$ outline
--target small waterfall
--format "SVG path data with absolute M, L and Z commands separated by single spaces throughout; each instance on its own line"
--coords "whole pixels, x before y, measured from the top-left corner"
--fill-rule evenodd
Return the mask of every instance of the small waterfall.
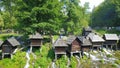
M 30 56 L 29 57 L 30 52 L 30 49 L 28 49 L 26 53 L 26 57 L 27 59 L 26 64 L 24 68 L 29 68 L 30 64 L 29 66 Z
M 101 60 L 98 58 L 94 55 L 90 54 L 90 58 L 94 61 Z M 88 57 L 89 57 L 89 53 L 85 52 L 83 53 Z

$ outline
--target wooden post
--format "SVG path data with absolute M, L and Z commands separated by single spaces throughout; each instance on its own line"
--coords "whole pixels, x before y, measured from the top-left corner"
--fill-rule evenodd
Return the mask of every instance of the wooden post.
M 92 47 L 92 53 L 93 51 L 93 45 Z
M 10 58 L 13 59 L 13 55 L 11 54 L 10 53 Z
M 103 48 L 103 44 L 102 42 L 101 51 Z
M 106 46 L 107 48 L 105 49 L 109 49 L 107 44 Z
M 88 53 L 89 55 L 89 59 L 90 57 L 90 51 Z
M 99 52 L 99 47 L 97 47 L 97 51 Z
M 90 47 L 90 53 L 92 51 L 92 47 Z
M 105 45 L 105 46 L 107 50 L 107 45 Z
M 111 50 L 110 48 L 111 52 L 113 48 L 112 46 L 114 45 L 111 45 Z
M 117 44 L 115 45 L 116 47 L 116 51 L 117 49 Z
M 2 60 L 4 57 L 4 53 L 2 53 Z
M 73 56 L 73 53 L 71 51 L 71 56 Z
M 55 54 L 55 60 L 57 60 L 57 54 Z
M 81 50 L 79 53 L 79 57 L 81 57 Z

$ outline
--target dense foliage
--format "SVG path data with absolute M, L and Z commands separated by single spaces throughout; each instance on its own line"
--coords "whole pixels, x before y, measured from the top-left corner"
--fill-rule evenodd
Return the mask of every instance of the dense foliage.
M 109 0 L 111 1 L 106 0 L 97 7 L 95 7 L 92 13 L 91 18 L 91 24 L 90 25 L 94 27 L 96 26 L 103 27 L 109 27 L 120 26 L 119 20 L 120 18 L 120 10 L 119 12 L 120 8 L 119 4 L 120 6 L 120 1 L 118 0 Z
M 65 32 L 65 34 L 78 34 L 82 33 L 80 31 L 82 27 L 88 26 L 89 16 L 88 12 L 87 14 L 85 10 L 89 8 L 85 8 L 90 4 L 86 4 L 85 7 L 81 7 L 79 4 L 79 0 L 74 1 L 70 0 L 51 0 L 34 0 L 36 1 L 31 0 L 27 1 L 28 0 L 10 0 L 4 1 L 6 0 L 0 0 L 0 9 L 1 7 L 0 16 L 0 28 L 3 29 L 12 29 L 16 30 L 25 34 L 29 34 L 34 32 L 37 31 L 42 34 L 52 35 L 55 34 L 59 34 L 62 28 Z
M 41 47 L 41 48 L 36 50 L 36 48 L 34 52 L 36 56 L 36 57 L 31 54 L 30 55 L 30 59 L 31 57 L 30 62 L 30 67 L 32 68 L 33 67 L 38 68 L 39 67 L 46 68 L 50 66 L 52 62 L 52 61 L 54 58 L 54 53 L 52 49 L 51 48 L 50 44 L 45 44 L 45 45 Z
M 62 56 L 61 58 L 56 61 L 56 66 L 59 67 L 63 68 L 67 68 L 68 61 L 68 57 L 66 56 Z
M 18 51 L 14 56 L 13 54 L 13 59 L 6 58 L 1 60 L 0 61 L 0 68 L 24 68 L 24 67 L 26 63 L 26 53 L 21 51 Z

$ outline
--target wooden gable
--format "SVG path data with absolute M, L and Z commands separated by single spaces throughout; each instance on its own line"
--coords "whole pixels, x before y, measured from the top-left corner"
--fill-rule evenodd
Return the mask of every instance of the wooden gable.
M 18 41 L 14 38 L 8 38 L 10 39 L 5 40 L 3 44 L 1 45 L 2 47 L 2 53 L 13 53 L 15 49 L 16 49 L 19 44 L 20 46 L 19 42 L 16 42 Z
M 17 46 L 13 47 L 7 40 L 2 44 L 2 53 L 12 53 L 16 47 Z
M 90 51 L 92 44 L 89 39 L 84 36 L 80 36 L 82 37 L 78 37 L 81 41 L 82 42 L 81 51 L 86 51 L 86 52 Z
M 71 52 L 77 52 L 81 50 L 81 41 L 77 38 L 79 37 L 72 37 L 68 38 L 67 42 L 68 40 L 68 46 L 69 44 L 68 48 L 68 51 Z
M 80 51 L 81 47 L 81 44 L 79 43 L 81 43 L 78 39 L 77 37 L 72 43 L 71 46 L 71 50 L 72 52 L 76 51 Z

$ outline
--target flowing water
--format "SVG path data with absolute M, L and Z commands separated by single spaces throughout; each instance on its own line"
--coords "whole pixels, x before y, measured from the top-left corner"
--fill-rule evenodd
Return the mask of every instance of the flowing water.
M 30 54 L 30 50 L 28 49 L 26 53 L 26 57 L 27 59 L 26 64 L 24 68 L 29 68 L 30 65 L 29 64 L 30 59 L 29 54 Z

